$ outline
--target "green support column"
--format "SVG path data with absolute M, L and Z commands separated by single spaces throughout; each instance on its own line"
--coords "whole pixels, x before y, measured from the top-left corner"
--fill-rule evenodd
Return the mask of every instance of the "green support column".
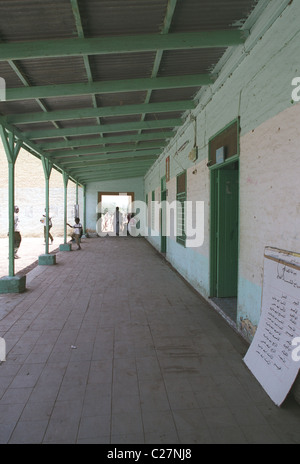
M 8 163 L 8 198 L 9 202 L 8 206 L 9 226 L 9 275 L 0 279 L 0 293 L 20 293 L 26 290 L 26 276 L 18 277 L 20 276 L 15 276 L 14 249 L 14 209 L 15 207 L 14 202 L 15 180 L 15 164 L 23 142 L 19 140 L 11 132 L 7 132 L 4 126 L 0 125 L 0 133 Z
M 86 185 L 83 185 L 83 237 L 86 237 Z
M 62 251 L 71 251 L 72 249 L 71 244 L 68 244 L 67 241 L 67 227 L 66 222 L 67 224 L 67 188 L 69 177 L 65 172 L 63 172 L 64 190 L 64 244 L 61 244 L 59 248 L 61 252 Z
M 43 157 L 42 160 L 45 178 L 45 189 L 46 219 L 46 226 L 45 249 L 45 254 L 39 256 L 38 261 L 40 265 L 52 265 L 56 264 L 56 255 L 49 254 L 49 182 L 52 169 L 53 165 L 48 159 Z

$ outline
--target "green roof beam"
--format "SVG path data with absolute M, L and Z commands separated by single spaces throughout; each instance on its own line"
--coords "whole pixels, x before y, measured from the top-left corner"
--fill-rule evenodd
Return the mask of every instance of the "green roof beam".
M 61 39 L 33 41 L 25 41 L 17 43 L 10 43 L 0 44 L 0 61 L 62 57 L 121 53 L 142 52 L 160 50 L 177 50 L 207 48 L 237 46 L 244 43 L 249 33 L 238 29 L 232 29 L 228 30 L 211 30 L 185 33 L 159 34 L 146 34 L 127 36 L 106 37 L 98 38 L 83 38 Z
M 155 103 L 131 105 L 118 106 L 95 108 L 88 108 L 73 110 L 66 110 L 54 111 L 46 113 L 42 112 L 11 115 L 6 117 L 6 121 L 11 124 L 23 124 L 52 121 L 59 121 L 88 118 L 101 117 L 109 117 L 147 113 L 158 113 L 191 110 L 195 108 L 195 103 L 191 100 L 187 100 L 185 101 L 179 101 L 159 103 Z
M 63 97 L 78 95 L 85 95 L 111 93 L 141 91 L 150 90 L 194 87 L 199 87 L 212 84 L 215 80 L 215 77 L 209 74 L 197 74 L 195 75 L 190 75 L 163 77 L 147 78 L 131 79 L 83 83 L 52 85 L 15 88 L 10 88 L 6 89 L 6 101 L 23 100 L 29 99 Z
M 22 133 L 25 137 L 31 140 L 38 139 L 75 136 L 82 135 L 116 132 L 129 131 L 136 131 L 139 129 L 145 130 L 146 129 L 155 129 L 175 127 L 182 125 L 183 121 L 179 118 L 172 119 L 164 119 L 160 120 L 136 122 L 113 124 L 106 124 L 101 126 L 86 126 L 62 129 L 55 129 L 31 131 Z
M 145 167 L 150 166 L 152 165 L 154 160 L 150 160 L 144 161 L 143 162 L 132 159 L 133 160 L 114 163 L 98 164 L 93 164 L 89 165 L 85 168 L 78 168 L 70 169 L 70 173 L 73 175 L 78 175 L 81 173 L 93 172 L 97 171 L 98 168 L 105 169 L 116 167 L 118 169 L 120 169 L 130 167 Z
M 168 142 L 164 141 L 164 142 L 159 141 L 157 142 L 150 142 L 146 143 L 141 146 L 134 144 L 136 143 L 128 144 L 121 144 L 113 146 L 107 147 L 92 147 L 88 148 L 88 147 L 82 149 L 54 152 L 53 156 L 50 155 L 52 159 L 57 161 L 65 158 L 67 159 L 72 158 L 76 159 L 77 157 L 92 154 L 104 154 L 129 151 L 131 150 L 148 151 L 148 149 L 158 148 L 162 148 L 167 145 Z
M 141 161 L 156 160 L 159 156 L 156 154 L 149 154 L 142 156 L 139 155 L 139 153 L 131 153 L 126 156 L 126 154 L 122 154 L 122 156 L 102 157 L 98 157 L 90 158 L 86 160 L 82 160 L 74 162 L 75 163 L 69 162 L 62 162 L 61 165 L 63 167 L 73 169 L 77 169 L 84 168 L 88 166 L 99 165 L 103 165 L 111 163 L 120 163 L 124 161 L 128 161 L 135 160 Z
M 108 180 L 113 180 L 133 178 L 137 178 L 144 177 L 147 171 L 147 169 L 145 170 L 139 171 L 132 173 L 134 172 L 107 173 L 99 173 L 98 175 L 89 177 L 87 178 L 81 177 L 79 181 L 87 183 L 94 182 L 95 182 L 103 180 L 110 181 Z
M 66 141 L 44 142 L 39 145 L 41 149 L 46 150 L 57 150 L 65 148 L 79 147 L 94 146 L 98 145 L 115 144 L 119 144 L 129 142 L 141 142 L 150 141 L 171 139 L 174 135 L 174 131 L 158 131 L 149 133 L 125 135 L 113 136 L 101 138 L 86 138 Z
M 121 169 L 109 169 L 111 168 L 105 170 L 101 168 L 97 171 L 93 170 L 92 172 L 84 173 L 81 175 L 79 175 L 79 180 L 84 183 L 90 182 L 94 180 L 99 180 L 100 177 L 106 180 L 109 180 L 109 178 L 114 178 L 119 175 L 120 177 L 129 178 L 135 176 L 144 176 L 150 167 L 144 166 L 146 167 L 137 168 L 129 167 L 125 167 Z

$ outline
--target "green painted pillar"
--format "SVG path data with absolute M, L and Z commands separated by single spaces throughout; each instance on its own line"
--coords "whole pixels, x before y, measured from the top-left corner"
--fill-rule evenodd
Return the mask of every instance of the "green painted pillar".
M 9 276 L 13 277 L 15 274 L 15 269 L 14 248 L 14 218 L 15 210 L 14 212 L 15 206 L 14 196 L 15 184 L 15 162 L 8 161 L 8 199 L 9 233 Z
M 8 201 L 9 241 L 9 276 L 0 279 L 0 293 L 22 293 L 26 288 L 26 276 L 19 277 L 15 275 L 14 248 L 14 222 L 15 206 L 14 202 L 15 186 L 15 164 L 22 145 L 22 141 L 16 138 L 12 132 L 8 132 L 3 125 L 0 124 L 0 133 L 8 163 Z
M 72 247 L 70 246 L 72 245 L 67 243 L 67 187 L 69 179 L 69 177 L 67 173 L 63 172 L 64 190 L 64 243 L 59 247 L 60 251 L 71 251 Z
M 84 184 L 83 187 L 83 225 L 83 236 L 86 236 L 86 184 Z
M 42 160 L 43 167 L 45 178 L 45 206 L 46 226 L 45 249 L 45 255 L 40 255 L 38 261 L 40 265 L 51 265 L 56 264 L 56 255 L 49 254 L 49 185 L 50 177 L 53 165 L 53 163 L 48 159 L 43 157 Z

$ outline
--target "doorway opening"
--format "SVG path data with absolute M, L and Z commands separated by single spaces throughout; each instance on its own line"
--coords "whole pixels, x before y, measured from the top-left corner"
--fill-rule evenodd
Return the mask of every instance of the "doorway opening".
M 223 165 L 217 166 L 211 170 L 211 241 L 210 264 L 211 268 L 210 277 L 210 292 L 212 301 L 235 323 L 237 318 L 237 300 L 238 278 L 238 258 L 239 204 L 239 164 L 238 160 L 233 160 Z
M 98 205 L 100 204 L 101 208 L 98 207 L 98 215 L 97 220 L 100 221 L 100 228 L 101 234 L 116 235 L 127 235 L 128 228 L 128 224 L 130 220 L 132 204 L 134 200 L 134 193 L 104 192 L 98 192 Z

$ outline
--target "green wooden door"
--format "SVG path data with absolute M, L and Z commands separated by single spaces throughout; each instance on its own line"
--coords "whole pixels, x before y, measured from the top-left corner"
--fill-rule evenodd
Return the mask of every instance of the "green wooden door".
M 237 296 L 238 260 L 238 170 L 219 169 L 217 173 L 217 195 L 216 239 L 216 297 L 233 297 Z
M 160 214 L 161 234 L 161 253 L 166 253 L 167 246 L 166 227 L 166 206 L 165 204 L 167 196 L 166 185 L 166 177 L 161 178 L 161 202 L 162 206 Z

